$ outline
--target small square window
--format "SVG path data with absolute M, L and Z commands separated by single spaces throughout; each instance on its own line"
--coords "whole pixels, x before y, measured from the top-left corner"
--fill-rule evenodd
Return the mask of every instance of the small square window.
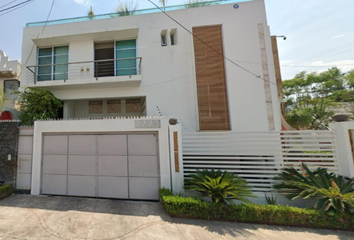
M 167 40 L 166 36 L 167 34 L 167 30 L 165 29 L 166 30 L 162 30 L 161 33 L 161 46 L 167 46 Z
M 177 29 L 171 29 L 170 34 L 171 45 L 176 45 L 177 43 L 177 36 L 176 32 L 177 34 Z
M 107 103 L 107 113 L 121 113 L 121 100 L 108 100 Z
M 103 112 L 103 105 L 102 101 L 89 101 L 89 114 L 102 114 Z

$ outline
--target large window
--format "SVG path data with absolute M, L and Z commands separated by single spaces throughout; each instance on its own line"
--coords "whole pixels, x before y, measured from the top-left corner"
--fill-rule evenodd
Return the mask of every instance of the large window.
M 116 58 L 118 59 L 116 62 L 116 76 L 136 75 L 137 73 L 137 68 L 136 51 L 136 39 L 131 39 L 133 40 L 116 41 Z M 126 59 L 128 58 L 134 58 L 132 59 Z M 123 60 L 118 60 L 121 59 Z
M 39 66 L 37 70 L 37 81 L 61 80 L 64 80 L 68 78 L 68 46 L 59 46 L 61 47 L 41 48 L 38 51 L 38 64 Z

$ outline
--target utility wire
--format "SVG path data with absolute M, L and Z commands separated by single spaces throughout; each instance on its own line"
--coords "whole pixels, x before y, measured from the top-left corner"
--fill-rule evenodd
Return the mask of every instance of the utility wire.
M 8 3 L 2 6 L 0 6 L 0 9 L 9 5 L 17 1 L 18 0 L 14 0 L 14 1 Z
M 220 55 L 225 59 L 236 66 L 254 76 L 272 84 L 276 85 L 277 84 L 270 81 L 265 79 L 260 76 L 241 66 L 234 61 L 227 57 L 216 49 L 203 40 L 199 37 L 194 34 L 184 26 L 168 14 L 161 8 L 153 2 L 151 0 L 147 0 L 157 8 L 169 18 L 176 23 L 190 34 L 194 37 L 200 41 L 208 47 Z
M 23 64 L 20 70 L 19 76 L 20 76 L 23 70 L 27 64 L 29 60 L 30 56 L 31 56 L 35 46 L 36 46 L 37 41 L 40 35 L 43 34 L 44 31 L 46 27 L 50 16 L 54 6 L 55 0 L 53 0 L 52 3 L 50 10 L 48 14 L 47 19 L 44 26 L 42 30 L 40 34 L 39 32 L 33 44 L 30 54 L 29 54 L 27 59 L 25 63 L 26 64 Z
M 26 4 L 18 6 L 17 7 L 10 10 L 1 14 L 0 15 L 1 16 L 5 15 L 16 10 L 17 9 L 21 8 L 35 1 L 35 0 L 31 1 L 26 3 Z
M 27 0 L 25 1 L 20 3 L 16 5 L 14 5 L 5 9 L 0 10 L 0 12 L 4 12 L 5 11 L 10 10 L 18 6 L 25 4 L 29 2 L 30 2 L 35 0 Z

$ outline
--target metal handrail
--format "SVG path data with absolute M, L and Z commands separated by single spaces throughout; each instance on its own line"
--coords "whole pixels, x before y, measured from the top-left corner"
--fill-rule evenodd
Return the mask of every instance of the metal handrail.
M 39 68 L 44 67 L 51 67 L 51 68 L 59 66 L 67 66 L 67 70 L 70 69 L 75 69 L 77 65 L 81 68 L 81 72 L 83 72 L 83 69 L 88 67 L 86 66 L 81 66 L 87 64 L 94 65 L 93 70 L 94 68 L 94 73 L 93 77 L 97 79 L 98 81 L 98 78 L 110 76 L 111 75 L 103 75 L 99 76 L 100 72 L 102 74 L 109 73 L 112 71 L 116 72 L 116 66 L 115 64 L 113 65 L 113 63 L 121 61 L 127 61 L 131 60 L 134 61 L 139 60 L 139 63 L 134 66 L 133 69 L 135 69 L 139 72 L 141 71 L 141 67 L 142 57 L 134 57 L 130 58 L 121 58 L 109 59 L 89 61 L 72 62 L 64 63 L 47 64 L 39 65 L 33 65 L 25 67 L 29 70 L 28 72 L 34 77 L 29 77 L 34 79 L 33 80 L 35 85 L 37 81 L 37 76 L 39 76 L 37 72 Z M 64 74 L 64 81 L 65 83 L 68 78 L 68 71 L 64 72 L 60 72 L 57 74 Z M 132 66 L 130 66 L 129 69 L 132 69 Z M 52 70 L 51 75 L 53 75 L 53 71 Z M 115 66 L 113 68 L 110 66 Z M 128 75 L 131 77 L 131 74 Z
M 27 66 L 26 68 L 42 67 L 49 66 L 69 65 L 74 64 L 83 64 L 88 63 L 105 62 L 117 61 L 124 60 L 130 60 L 139 59 L 139 68 L 141 65 L 142 57 L 134 57 L 132 58 L 119 58 L 113 59 L 97 60 L 91 61 L 73 62 L 63 63 L 51 64 L 37 65 Z

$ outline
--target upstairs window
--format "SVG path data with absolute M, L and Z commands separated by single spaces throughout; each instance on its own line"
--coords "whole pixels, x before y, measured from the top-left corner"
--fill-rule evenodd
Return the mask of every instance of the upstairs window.
M 115 51 L 116 61 L 116 76 L 118 76 L 137 75 L 137 61 L 136 56 L 137 58 L 136 45 L 136 39 L 131 39 L 133 40 L 116 41 Z
M 38 49 L 38 60 L 37 77 L 37 81 L 61 80 L 66 80 L 68 77 L 68 52 L 69 46 L 59 46 L 61 47 L 42 48 Z
M 177 43 L 177 33 L 176 35 L 177 29 L 171 29 L 170 34 L 171 45 L 176 45 Z

